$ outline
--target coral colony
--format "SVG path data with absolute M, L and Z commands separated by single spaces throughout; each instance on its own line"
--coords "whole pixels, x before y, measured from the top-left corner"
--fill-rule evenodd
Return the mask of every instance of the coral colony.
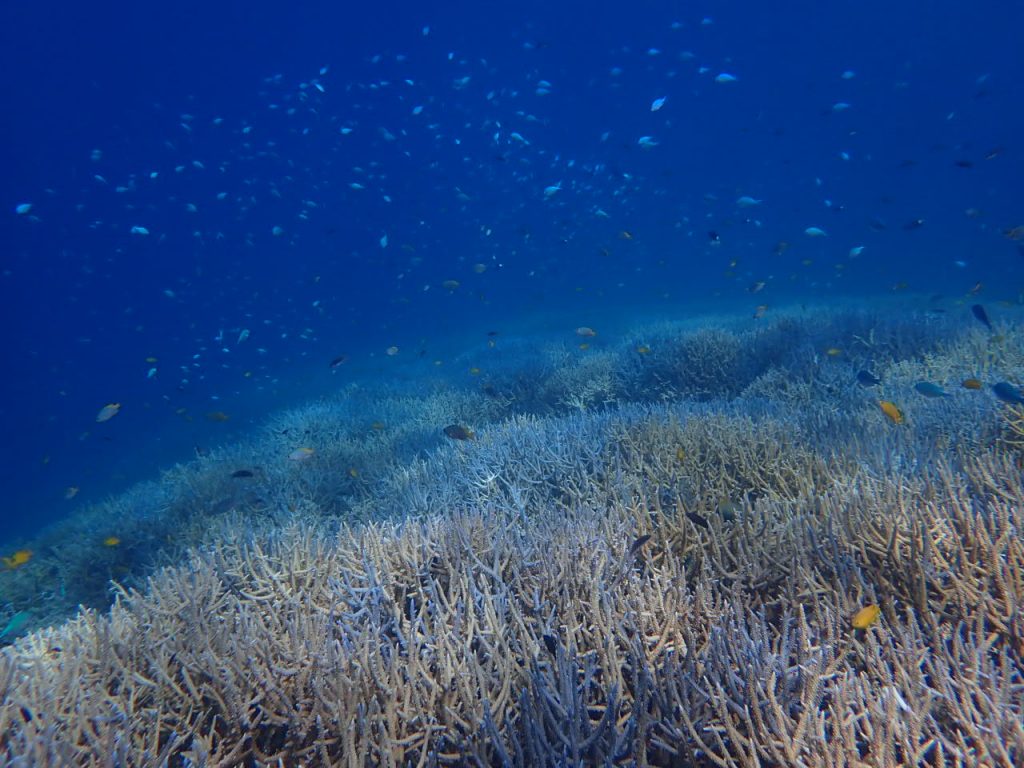
M 925 318 L 909 312 L 812 310 L 776 313 L 766 324 L 652 325 L 615 340 L 596 333 L 585 351 L 571 332 L 541 351 L 511 338 L 465 387 L 439 381 L 392 388 L 347 387 L 336 397 L 274 416 L 251 442 L 215 450 L 60 524 L 10 554 L 0 580 L 8 611 L 0 660 L 0 755 L 13 765 L 190 765 L 771 766 L 1020 765 L 1024 757 L 1024 564 L 1021 406 L 990 387 L 1024 379 L 1024 347 L 1020 321 L 1007 311 L 997 340 L 969 317 Z

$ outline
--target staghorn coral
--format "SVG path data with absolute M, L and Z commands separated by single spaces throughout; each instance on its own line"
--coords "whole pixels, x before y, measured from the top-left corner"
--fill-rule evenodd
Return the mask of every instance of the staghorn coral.
M 1024 682 L 1021 678 L 1024 547 L 1015 532 L 1024 497 L 976 499 L 964 490 L 970 478 L 947 464 L 931 477 L 847 475 L 822 494 L 756 502 L 734 523 L 714 522 L 709 530 L 641 495 L 608 510 L 539 515 L 511 526 L 501 514 L 473 513 L 343 528 L 331 535 L 302 519 L 269 536 L 237 533 L 178 567 L 156 573 L 145 592 L 121 591 L 108 618 L 88 611 L 63 627 L 35 634 L 0 655 L 0 754 L 38 764 L 147 765 L 173 759 L 211 765 L 298 763 L 372 765 L 439 764 L 588 765 L 630 761 L 651 765 L 1014 765 L 1024 756 Z M 860 604 L 882 604 L 883 621 L 866 632 L 851 632 L 848 618 Z M 995 458 L 979 457 L 974 474 L 1001 474 Z
M 85 609 L 65 625 L 36 631 L 0 652 L 0 760 L 17 765 L 187 765 L 339 764 L 352 765 L 1017 765 L 1024 760 L 1022 482 L 1016 453 L 994 440 L 1005 412 L 985 393 L 958 392 L 951 401 L 914 398 L 913 382 L 968 367 L 979 336 L 942 319 L 914 329 L 906 318 L 841 312 L 725 331 L 734 379 L 690 391 L 705 402 L 648 403 L 683 394 L 647 376 L 672 367 L 678 327 L 644 335 L 660 361 L 638 356 L 632 342 L 582 355 L 558 347 L 513 391 L 345 389 L 338 397 L 278 415 L 251 444 L 218 450 L 52 530 L 25 567 L 0 574 L 5 616 L 30 606 L 34 624 L 52 622 L 75 596 L 103 606 L 110 578 L 119 582 L 109 614 Z M 851 379 L 859 363 L 870 357 L 906 410 L 908 423 L 894 427 Z M 595 410 L 583 387 L 590 379 L 637 403 Z M 871 602 L 882 607 L 881 621 L 864 632 L 851 630 L 850 616 Z M 438 432 L 447 421 L 473 425 L 479 439 L 455 444 Z M 98 543 L 112 513 L 129 545 L 112 552 Z M 315 460 L 296 464 L 285 458 L 298 444 L 314 448 Z M 1015 361 L 1006 353 L 991 370 L 1013 379 Z M 255 470 L 243 483 L 229 476 L 240 464 Z M 834 344 L 849 351 L 837 361 L 820 354 Z

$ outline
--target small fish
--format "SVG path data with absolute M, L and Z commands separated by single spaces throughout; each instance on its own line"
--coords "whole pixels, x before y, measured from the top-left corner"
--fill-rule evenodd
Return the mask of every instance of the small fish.
M 710 529 L 708 519 L 695 512 L 687 512 L 686 517 L 696 526 L 706 529 Z
M 627 553 L 627 558 L 632 555 L 638 552 L 652 537 L 649 533 L 639 537 L 631 545 Z
M 464 426 L 456 424 L 452 424 L 443 428 L 443 432 L 449 439 L 466 441 L 475 439 L 475 433 L 470 429 Z
M 254 473 L 250 470 L 244 469 L 233 471 L 230 476 L 232 478 L 239 479 L 250 478 L 254 477 Z
M 647 355 L 651 353 L 651 350 L 649 346 L 642 344 L 637 346 L 635 350 L 638 354 L 643 355 Z
M 1024 395 L 1019 388 L 1007 382 L 1000 382 L 992 386 L 992 391 L 998 399 L 1009 404 L 1016 405 L 1024 405 Z
M 764 289 L 766 285 L 766 281 L 756 281 L 748 287 L 748 293 L 757 293 Z
M 814 237 L 827 237 L 827 232 L 821 228 L 812 226 L 805 229 L 804 232 L 807 236 Z
M 308 460 L 313 456 L 315 452 L 313 448 L 305 447 L 300 447 L 291 452 L 288 457 L 290 461 L 300 462 Z
M 222 423 L 226 422 L 230 420 L 230 416 L 222 411 L 214 411 L 206 414 L 206 418 L 208 421 Z
M 893 403 L 889 401 L 879 401 L 879 405 L 884 414 L 895 424 L 902 424 L 905 420 L 902 411 Z
M 770 305 L 758 305 L 755 309 L 753 316 L 754 319 L 759 319 L 764 317 Z
M 554 185 L 550 185 L 544 188 L 543 193 L 544 199 L 550 199 L 562 189 L 561 182 Z
M 0 631 L 0 638 L 15 635 L 27 622 L 31 615 L 28 611 L 19 611 L 13 615 L 2 631 Z
M 556 654 L 558 644 L 557 639 L 551 635 L 546 633 L 542 635 L 542 639 L 548 652 L 554 657 Z
M 338 367 L 344 364 L 348 359 L 348 355 L 339 355 L 331 360 L 329 363 L 329 367 L 333 369 Z
M 865 630 L 878 620 L 881 608 L 876 604 L 871 604 L 862 608 L 852 617 L 851 622 L 854 629 L 861 630 Z
M 576 335 L 586 338 L 591 338 L 596 336 L 597 332 L 593 329 L 585 326 L 580 326 L 575 331 Z
M 103 545 L 107 547 L 112 548 L 119 546 L 121 542 L 120 538 L 116 536 L 108 536 L 103 541 Z
M 975 378 L 966 378 L 962 383 L 962 387 L 969 390 L 981 390 L 983 387 L 983 383 L 979 379 Z
M 70 500 L 76 497 L 80 491 L 79 487 L 74 486 L 70 486 L 65 489 L 64 495 L 64 499 Z
M 738 78 L 731 74 L 722 72 L 715 77 L 715 82 L 724 84 L 725 83 L 730 83 L 737 82 Z
M 921 381 L 914 384 L 914 389 L 920 394 L 926 397 L 933 398 L 949 397 L 951 395 L 940 386 L 928 381 Z
M 2 558 L 3 563 L 10 569 L 15 569 L 29 562 L 34 554 L 32 550 L 22 549 Z
M 461 284 L 458 280 L 448 279 L 441 283 L 442 288 L 449 291 L 454 291 L 459 288 Z
M 723 521 L 728 522 L 733 522 L 737 517 L 739 513 L 739 507 L 727 497 L 722 497 L 716 507 L 716 511 Z
M 856 375 L 857 382 L 862 386 L 867 387 L 876 386 L 881 384 L 881 379 L 871 372 L 865 369 L 861 369 Z
M 119 403 L 110 403 L 101 408 L 96 417 L 96 422 L 101 423 L 108 421 L 119 413 L 121 406 Z
M 831 347 L 827 349 L 826 348 L 825 353 L 828 357 L 835 358 L 843 357 L 844 353 L 842 349 L 837 347 Z
M 975 304 L 971 306 L 971 311 L 974 317 L 985 326 L 990 331 L 994 330 L 985 309 L 981 304 Z
M 736 205 L 741 208 L 753 207 L 760 205 L 763 201 L 760 199 L 756 199 L 750 196 L 741 196 L 736 201 Z
M 667 97 L 661 97 L 653 100 L 650 107 L 650 112 L 655 112 L 661 109 L 667 101 Z
M 399 347 L 394 345 L 389 347 L 385 351 L 386 355 L 391 356 L 396 356 L 399 352 Z

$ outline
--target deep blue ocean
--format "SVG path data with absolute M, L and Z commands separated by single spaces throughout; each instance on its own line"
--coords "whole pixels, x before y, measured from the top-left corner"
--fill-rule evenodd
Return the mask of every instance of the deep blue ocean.
M 950 307 L 969 295 L 993 307 L 1018 300 L 1024 284 L 1024 195 L 1024 65 L 1020 45 L 1024 5 L 1011 2 L 847 3 L 655 2 L 469 3 L 126 3 L 4 3 L 0 28 L 3 175 L 0 186 L 0 293 L 3 363 L 0 385 L 2 541 L 22 536 L 210 448 L 243 437 L 273 412 L 331 392 L 349 381 L 411 381 L 499 335 L 614 328 L 635 318 L 758 312 L 756 307 L 904 294 Z M 116 417 L 97 423 L 101 407 L 120 403 Z

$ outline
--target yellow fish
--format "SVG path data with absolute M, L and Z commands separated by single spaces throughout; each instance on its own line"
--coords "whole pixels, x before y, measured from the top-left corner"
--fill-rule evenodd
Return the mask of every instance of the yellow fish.
M 904 416 L 901 410 L 893 403 L 889 401 L 879 401 L 879 405 L 884 414 L 895 424 L 902 424 L 904 421 Z
M 96 417 L 96 422 L 100 423 L 108 421 L 119 413 L 121 406 L 119 403 L 110 403 L 101 408 Z
M 871 604 L 862 608 L 852 617 L 851 622 L 854 629 L 861 630 L 867 629 L 879 618 L 880 612 L 880 607 L 876 604 Z
M 121 542 L 120 538 L 116 536 L 109 536 L 103 540 L 104 546 L 110 547 L 114 547 L 118 546 Z
M 29 562 L 33 555 L 33 551 L 26 549 L 15 551 L 10 557 L 3 557 L 2 559 L 5 565 L 10 569 L 15 569 Z
M 651 350 L 649 346 L 641 344 L 636 349 L 637 354 L 645 355 L 650 354 Z

